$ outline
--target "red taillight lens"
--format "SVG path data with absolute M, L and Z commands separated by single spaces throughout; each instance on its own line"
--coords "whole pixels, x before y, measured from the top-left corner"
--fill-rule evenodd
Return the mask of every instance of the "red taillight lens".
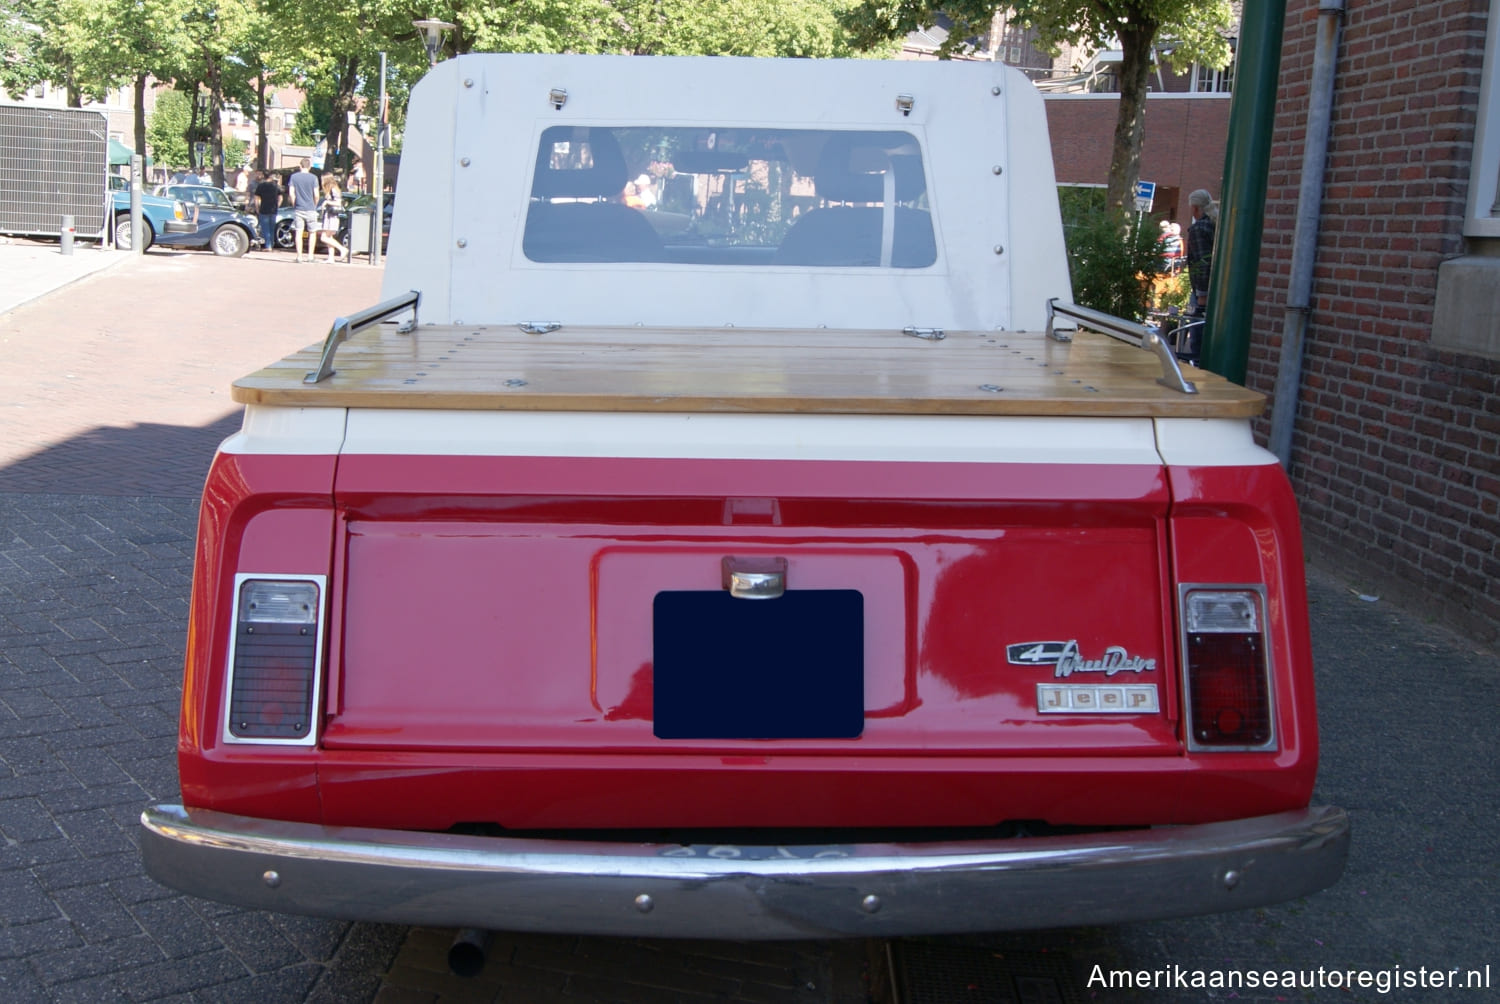
M 1261 749 L 1273 746 L 1274 734 L 1264 632 L 1259 591 L 1190 589 L 1183 593 L 1184 654 L 1190 747 L 1214 749 Z
M 245 579 L 239 583 L 236 607 L 235 634 L 231 657 L 226 736 L 231 741 L 307 742 L 313 738 L 320 642 L 320 582 L 309 580 Z

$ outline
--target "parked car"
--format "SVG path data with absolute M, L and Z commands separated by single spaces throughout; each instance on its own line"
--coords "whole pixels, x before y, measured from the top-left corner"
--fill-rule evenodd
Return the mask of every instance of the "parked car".
M 278 210 L 276 220 L 275 246 L 284 250 L 291 250 L 295 247 L 294 224 L 294 210 L 287 205 Z M 350 234 L 349 211 L 373 206 L 374 196 L 360 194 L 345 199 L 346 211 L 341 214 L 337 240 L 348 247 Z M 382 233 L 382 251 L 388 242 L 395 195 L 389 192 L 384 199 Z M 353 248 L 354 253 L 365 253 L 369 248 Z
M 180 200 L 188 209 L 197 223 L 193 233 L 180 240 L 158 242 L 178 246 L 207 247 L 219 255 L 237 257 L 244 254 L 251 247 L 262 242 L 256 217 L 239 210 L 225 190 L 210 186 L 179 184 L 157 185 L 155 195 Z
M 199 228 L 192 220 L 192 213 L 180 200 L 142 193 L 141 208 L 144 227 L 144 247 L 149 248 L 155 244 L 174 245 L 182 239 L 195 236 Z M 134 242 L 130 224 L 130 193 L 128 188 L 115 188 L 112 184 L 112 232 L 115 245 L 122 249 L 132 249 Z

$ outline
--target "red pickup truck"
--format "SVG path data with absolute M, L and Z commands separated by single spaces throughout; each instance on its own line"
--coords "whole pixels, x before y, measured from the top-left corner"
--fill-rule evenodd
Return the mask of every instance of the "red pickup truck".
M 202 500 L 179 746 L 182 801 L 145 810 L 143 852 L 150 875 L 192 894 L 269 910 L 452 927 L 737 938 L 860 936 L 1097 924 L 1257 906 L 1311 893 L 1337 880 L 1348 848 L 1345 812 L 1310 804 L 1318 759 L 1314 693 L 1297 508 L 1284 472 L 1250 435 L 1261 396 L 1186 366 L 1154 331 L 1072 305 L 1042 101 L 1020 73 L 995 64 L 468 55 L 442 63 L 414 90 L 382 304 L 336 323 L 327 340 L 235 383 L 245 426 L 219 448 Z

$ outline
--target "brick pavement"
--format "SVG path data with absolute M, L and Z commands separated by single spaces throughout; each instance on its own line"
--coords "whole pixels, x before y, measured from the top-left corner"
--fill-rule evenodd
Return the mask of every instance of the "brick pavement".
M 73 254 L 63 255 L 57 241 L 0 236 L 0 310 L 0 314 L 126 261 L 130 254 L 88 242 L 76 242 Z
M 0 315 L 0 491 L 53 491 L 196 496 L 217 442 L 237 428 L 239 409 L 228 397 L 232 380 L 300 347 L 322 340 L 333 317 L 371 305 L 379 299 L 380 270 L 364 265 L 296 264 L 288 254 L 254 252 L 242 259 L 222 259 L 205 253 L 153 250 Z M 0 265 L 20 249 L 0 246 Z
M 198 483 L 216 441 L 235 424 L 222 388 L 234 376 L 321 336 L 331 315 L 373 302 L 377 276 L 365 267 L 298 266 L 281 258 L 234 261 L 155 253 L 0 316 L 0 1001 L 374 1001 L 378 1004 L 445 1004 L 457 1001 L 864 1001 L 871 990 L 870 944 L 832 942 L 768 946 L 499 934 L 484 974 L 464 983 L 442 970 L 450 932 L 344 923 L 247 911 L 182 897 L 143 878 L 133 840 L 140 806 L 176 793 L 174 736 Z M 907 1000 L 1001 1002 L 1044 986 L 1013 976 L 1019 965 L 1073 973 L 1036 999 L 1203 1001 L 1202 992 L 1088 993 L 1089 967 L 1142 969 L 1173 965 L 1287 967 L 1492 966 L 1500 983 L 1500 909 L 1493 795 L 1500 785 L 1493 710 L 1500 705 L 1500 659 L 1314 573 L 1312 586 L 1324 748 L 1318 798 L 1349 807 L 1356 827 L 1349 872 L 1339 885 L 1308 900 L 1246 913 L 1116 928 L 898 942 L 892 946 Z M 1381 995 L 1371 992 L 1296 995 L 1310 1001 L 1483 1000 L 1485 995 Z M 264 305 L 202 313 L 202 302 Z M 1241 991 L 1241 1001 L 1281 999 Z

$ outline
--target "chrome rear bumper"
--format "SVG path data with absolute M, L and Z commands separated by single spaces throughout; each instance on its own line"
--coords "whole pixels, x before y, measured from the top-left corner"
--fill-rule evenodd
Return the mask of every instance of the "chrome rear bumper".
M 885 936 L 1105 924 L 1250 908 L 1298 897 L 1332 885 L 1343 871 L 1349 838 L 1347 814 L 1332 806 L 1221 823 L 1090 835 L 938 844 L 869 844 L 799 847 L 717 847 L 476 837 L 289 823 L 160 804 L 143 812 L 142 852 L 147 872 L 158 881 L 196 896 L 274 911 L 403 924 L 661 937 L 764 939 Z

